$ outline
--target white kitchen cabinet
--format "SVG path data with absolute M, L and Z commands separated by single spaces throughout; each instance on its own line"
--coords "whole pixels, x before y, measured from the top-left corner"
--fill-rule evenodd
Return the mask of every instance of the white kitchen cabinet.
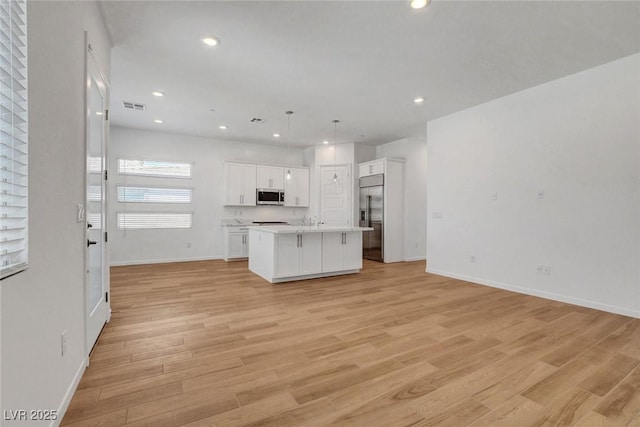
M 359 269 L 362 269 L 362 232 L 341 232 L 339 233 L 323 233 L 323 272 L 329 272 Z
M 275 189 L 284 190 L 284 173 L 285 168 L 276 166 L 262 165 L 257 165 L 257 182 L 256 187 L 259 189 Z
M 223 234 L 223 260 L 228 261 L 248 258 L 249 252 L 249 238 L 248 229 L 245 227 L 225 227 Z
M 225 162 L 225 178 L 226 196 L 225 205 L 230 206 L 256 206 L 256 165 L 252 164 Z
M 249 269 L 270 282 L 273 283 L 357 273 L 362 269 L 362 232 L 371 230 L 367 228 L 342 226 L 324 226 L 302 227 L 285 225 L 287 226 L 248 226 L 251 243 L 249 250 Z
M 359 164 L 359 177 L 361 177 L 373 175 L 380 174 L 384 173 L 385 168 L 384 161 L 381 159 L 377 160 Z
M 308 168 L 303 168 L 285 167 L 284 172 L 285 176 L 290 170 L 291 174 L 291 179 L 285 179 L 285 201 L 284 206 L 291 207 L 308 207 L 310 198 L 309 195 L 309 188 L 310 176 Z
M 322 271 L 322 233 L 287 233 L 278 235 L 276 241 L 276 266 L 275 277 L 285 277 L 315 274 Z

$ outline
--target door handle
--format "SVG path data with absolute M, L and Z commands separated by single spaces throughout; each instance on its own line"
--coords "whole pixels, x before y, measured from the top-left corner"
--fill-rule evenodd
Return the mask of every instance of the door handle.
M 87 223 L 87 228 L 92 228 L 93 226 L 93 224 L 89 223 Z
M 95 245 L 99 242 L 95 241 L 93 241 L 88 239 L 87 242 L 87 247 L 89 247 L 91 245 Z

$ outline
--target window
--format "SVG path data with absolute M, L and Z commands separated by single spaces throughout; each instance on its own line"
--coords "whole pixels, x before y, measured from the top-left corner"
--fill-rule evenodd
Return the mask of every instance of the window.
M 193 211 L 189 208 L 193 200 L 193 188 L 174 186 L 177 179 L 191 179 L 193 163 L 168 161 L 121 159 L 117 159 L 118 169 L 117 200 L 121 207 L 116 216 L 117 228 L 123 230 L 148 229 L 179 229 L 192 228 Z M 130 184 L 128 176 L 135 176 Z
M 167 188 L 145 187 L 121 186 L 117 186 L 118 202 L 141 203 L 191 203 L 192 195 L 192 190 L 189 188 Z
M 192 213 L 153 213 L 133 212 L 117 213 L 117 224 L 119 229 L 156 229 L 179 228 L 191 228 L 192 224 Z
M 28 223 L 27 219 L 28 203 L 27 121 L 27 67 L 26 0 L 0 0 L 0 221 L 0 279 L 26 269 L 28 262 Z
M 118 174 L 131 175 L 148 176 L 172 178 L 191 178 L 191 169 L 192 165 L 189 163 L 183 163 L 163 161 L 148 161 L 138 160 L 118 159 Z

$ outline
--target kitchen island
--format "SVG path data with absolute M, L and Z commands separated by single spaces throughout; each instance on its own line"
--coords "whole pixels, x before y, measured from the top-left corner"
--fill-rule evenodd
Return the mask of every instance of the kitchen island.
M 362 232 L 372 230 L 372 228 L 361 227 L 317 225 L 311 226 L 262 226 L 248 227 L 251 244 L 249 248 L 249 269 L 270 282 L 275 283 L 347 274 L 358 273 L 362 267 Z

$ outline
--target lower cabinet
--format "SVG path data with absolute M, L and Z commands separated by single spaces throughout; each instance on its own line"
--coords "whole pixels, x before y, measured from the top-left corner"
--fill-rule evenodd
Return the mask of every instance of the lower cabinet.
M 331 272 L 349 270 L 362 269 L 362 232 L 336 232 L 334 233 L 322 233 L 323 239 L 322 243 L 323 261 L 322 272 Z
M 362 268 L 362 231 L 343 231 L 338 230 L 324 231 L 320 229 L 298 230 L 291 232 L 272 232 L 269 227 L 251 227 L 249 231 L 252 244 L 249 248 L 249 269 L 271 283 L 278 283 L 290 281 L 356 273 Z
M 238 259 L 244 259 L 248 258 L 249 252 L 249 235 L 246 228 L 225 227 L 223 243 L 224 260 L 227 261 Z
M 318 273 L 322 271 L 322 233 L 293 233 L 289 234 L 278 234 L 276 240 L 276 267 L 274 277 L 284 277 L 305 275 Z

